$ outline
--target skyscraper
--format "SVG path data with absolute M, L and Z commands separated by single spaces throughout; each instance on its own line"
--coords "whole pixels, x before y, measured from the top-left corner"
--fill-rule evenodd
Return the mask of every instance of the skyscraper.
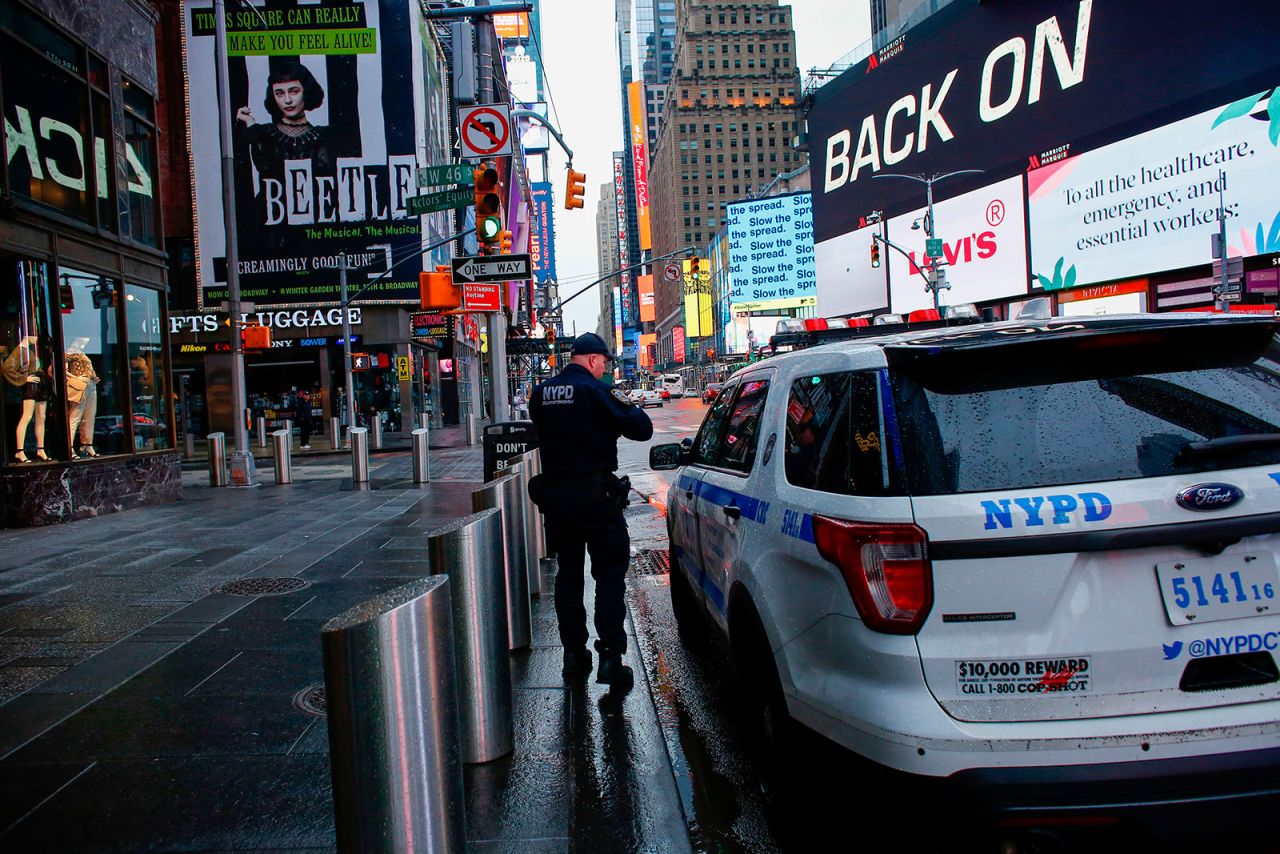
M 725 204 L 747 195 L 776 176 L 804 162 L 804 155 L 790 148 L 797 129 L 800 88 L 790 7 L 772 1 L 729 3 L 706 0 L 677 0 L 674 70 L 666 90 L 664 116 L 651 158 L 650 192 L 653 208 L 653 255 L 657 257 L 685 246 L 706 247 L 724 221 Z M 655 294 L 659 363 L 672 358 L 672 329 L 683 324 L 681 283 L 659 283 Z

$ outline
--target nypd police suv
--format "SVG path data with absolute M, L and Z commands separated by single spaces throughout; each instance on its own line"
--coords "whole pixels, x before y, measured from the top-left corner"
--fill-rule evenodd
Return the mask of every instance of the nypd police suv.
M 683 631 L 712 624 L 728 638 L 763 732 L 774 737 L 797 722 L 890 769 L 931 778 L 954 778 L 1070 810 L 1274 795 L 1280 774 L 1280 575 L 1280 346 L 1275 319 L 1237 316 L 1148 316 L 1044 319 L 851 334 L 844 341 L 783 354 L 739 370 L 723 388 L 692 442 L 652 448 L 651 466 L 679 470 L 668 495 L 672 603 Z

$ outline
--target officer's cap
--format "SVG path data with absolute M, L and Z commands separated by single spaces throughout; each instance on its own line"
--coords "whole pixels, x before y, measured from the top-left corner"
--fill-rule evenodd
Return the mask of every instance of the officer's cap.
M 588 332 L 580 335 L 575 339 L 572 348 L 572 355 L 600 354 L 611 360 L 616 358 L 602 337 L 597 334 Z

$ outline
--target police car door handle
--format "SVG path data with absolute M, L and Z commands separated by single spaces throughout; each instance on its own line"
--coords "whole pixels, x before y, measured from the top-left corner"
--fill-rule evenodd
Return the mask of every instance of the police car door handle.
M 694 492 L 691 490 L 686 490 L 684 494 L 685 494 L 687 500 L 693 500 L 694 496 Z
M 730 504 L 723 507 L 723 511 L 726 517 L 737 520 L 741 517 L 741 509 L 735 505 Z

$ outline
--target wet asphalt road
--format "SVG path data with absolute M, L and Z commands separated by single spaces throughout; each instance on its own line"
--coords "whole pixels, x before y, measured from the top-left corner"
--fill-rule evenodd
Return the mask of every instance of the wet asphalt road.
M 947 854 L 1036 854 L 1062 851 L 1187 852 L 1229 850 L 1257 854 L 1280 851 L 1280 829 L 1238 836 L 1230 831 L 1235 821 L 1212 812 L 1188 825 L 1197 842 L 1178 835 L 1159 841 L 1122 825 L 1052 828 L 1041 826 L 997 827 L 972 806 L 959 801 L 952 790 L 938 791 L 883 779 L 836 746 L 818 739 L 805 740 L 789 774 L 766 793 L 760 766 L 743 723 L 734 713 L 737 695 L 728 653 L 714 644 L 691 643 L 679 637 L 670 603 L 667 575 L 632 573 L 628 580 L 628 598 L 639 646 L 695 851 L 722 852 L 896 851 Z M 648 410 L 656 431 L 650 443 L 619 442 L 620 473 L 631 477 L 634 493 L 627 515 L 633 550 L 665 550 L 668 546 L 665 515 L 666 492 L 676 473 L 650 471 L 647 462 L 649 446 L 694 436 L 707 408 L 699 399 L 681 399 Z

